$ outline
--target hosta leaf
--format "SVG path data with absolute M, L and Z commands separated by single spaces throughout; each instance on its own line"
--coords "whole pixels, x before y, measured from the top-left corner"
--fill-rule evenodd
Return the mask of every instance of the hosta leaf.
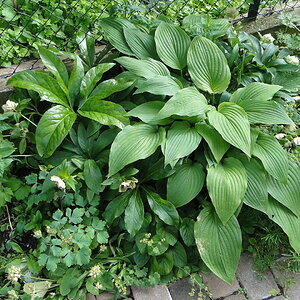
M 172 24 L 162 22 L 156 30 L 155 35 L 155 42 L 158 55 L 165 64 L 174 69 L 182 70 L 186 66 L 187 62 L 187 52 L 190 45 L 190 39 L 188 35 L 180 28 Z
M 209 123 L 220 133 L 224 140 L 241 150 L 250 157 L 251 154 L 251 146 L 250 129 L 250 125 L 248 120 L 247 115 L 243 109 L 237 105 L 233 103 L 227 102 L 222 102 L 218 107 L 218 111 L 214 110 L 209 111 L 208 114 Z
M 50 156 L 56 149 L 61 143 L 67 135 L 72 127 L 76 119 L 76 113 L 70 109 L 60 105 L 58 105 L 51 108 L 44 113 L 38 124 L 36 131 L 36 142 L 37 150 L 40 156 Z
M 127 55 L 134 55 L 127 42 L 126 41 L 124 34 L 123 29 L 128 28 L 136 28 L 132 23 L 124 19 L 115 19 L 111 17 L 107 17 L 109 18 L 102 18 L 99 22 L 101 26 L 104 33 L 108 39 L 111 44 L 119 51 Z
M 288 124 L 293 125 L 294 123 L 288 116 L 283 106 L 273 101 L 264 101 L 253 99 L 249 99 L 238 103 L 244 109 L 247 114 L 250 123 L 274 124 Z
M 141 59 L 152 58 L 157 58 L 157 56 L 154 39 L 152 35 L 143 32 L 137 28 L 124 28 L 124 34 L 126 41 L 129 46 L 131 50 L 137 58 Z
M 198 163 L 193 164 L 184 164 L 177 169 L 175 173 L 168 178 L 167 189 L 167 200 L 171 202 L 175 207 L 179 207 L 184 205 L 188 203 L 192 200 L 198 195 L 202 188 L 204 183 L 205 178 L 205 174 L 203 170 L 202 165 Z
M 282 86 L 282 89 L 290 92 L 299 90 L 300 84 L 300 76 L 299 72 L 276 72 L 276 74 L 274 78 L 273 83 L 278 85 Z
M 130 198 L 128 205 L 125 210 L 125 219 L 124 217 L 125 226 L 126 230 L 130 233 L 131 236 L 133 236 L 138 232 L 142 225 L 144 221 L 144 207 L 143 202 L 141 198 L 140 193 L 138 190 L 134 190 Z
M 291 245 L 297 253 L 300 253 L 300 238 L 299 240 L 300 232 L 300 218 L 296 216 L 287 208 L 275 200 L 270 197 L 269 199 L 268 208 L 268 214 L 269 218 L 280 226 L 287 235 L 289 239 Z
M 104 125 L 114 125 L 120 128 L 124 128 L 125 125 L 129 124 L 129 120 L 125 115 L 126 112 L 121 105 L 108 101 L 103 100 L 89 99 L 81 108 L 78 113 L 83 116 L 96 121 Z
M 211 126 L 207 124 L 203 123 L 199 123 L 195 125 L 197 132 L 204 138 L 208 145 L 217 163 L 218 162 L 219 163 L 222 158 L 229 148 L 230 146 L 215 129 Z
M 271 175 L 276 179 L 284 183 L 288 182 L 287 181 L 288 175 L 288 157 L 287 153 L 281 146 L 277 140 L 273 137 L 266 134 L 260 133 L 256 141 L 253 151 L 253 155 L 259 158 L 267 172 Z
M 109 160 L 109 172 L 108 176 L 112 176 L 124 167 L 129 164 L 138 160 L 147 158 L 149 156 L 154 153 L 158 146 L 163 142 L 165 133 L 163 128 L 157 128 L 157 127 L 145 124 L 138 124 L 134 126 L 128 126 L 123 129 L 116 137 L 113 143 L 112 143 Z
M 232 283 L 238 264 L 242 248 L 242 237 L 240 228 L 235 216 L 232 216 L 230 220 L 226 224 L 222 224 L 217 215 L 212 208 L 204 208 L 201 212 L 197 219 L 194 230 L 196 244 L 201 257 L 204 262 L 210 269 L 213 272 L 220 278 L 228 283 Z
M 163 150 L 165 158 L 165 166 L 169 164 L 174 167 L 178 160 L 183 157 L 187 156 L 193 152 L 197 148 L 201 141 L 201 136 L 197 132 L 195 128 L 191 128 L 189 122 L 174 122 L 170 129 L 168 131 L 165 145 Z
M 179 216 L 177 211 L 173 204 L 170 202 L 161 198 L 160 195 L 157 194 L 147 189 L 145 189 L 148 201 L 150 207 L 157 216 L 164 222 L 169 225 L 177 225 L 179 221 Z
M 60 104 L 68 107 L 69 105 L 65 95 L 63 91 L 55 79 L 45 72 L 43 71 L 24 71 L 14 75 L 14 76 L 7 80 L 7 84 L 17 87 L 35 91 L 38 92 L 42 99 L 50 102 Z
M 220 93 L 224 92 L 227 88 L 229 84 L 231 75 L 230 74 L 230 70 L 228 66 L 227 61 L 224 55 L 217 45 L 208 39 L 200 36 L 194 38 L 189 49 L 187 58 L 188 70 L 193 82 L 194 82 L 199 89 L 206 91 L 210 93 Z
M 223 160 L 222 164 L 218 164 L 214 166 L 209 166 L 207 174 L 207 187 L 209 195 L 216 210 L 216 212 L 223 223 L 226 223 L 233 215 L 241 203 L 244 197 L 246 191 L 247 185 L 247 178 L 245 169 L 241 162 L 234 158 L 230 157 Z
M 269 194 L 279 202 L 288 208 L 296 215 L 300 218 L 300 207 L 299 203 L 300 195 L 300 168 L 296 161 L 289 159 L 288 168 L 288 174 L 287 183 L 282 183 L 278 181 L 271 176 L 268 177 L 268 190 Z
M 119 63 L 129 71 L 134 74 L 145 78 L 150 78 L 158 76 L 156 75 L 166 76 L 170 76 L 170 72 L 169 71 L 165 65 L 159 61 L 150 58 L 146 60 L 142 60 L 128 57 L 121 57 L 114 60 L 118 62 Z
M 273 85 L 257 82 L 253 83 L 251 83 L 245 87 L 239 89 L 233 93 L 230 99 L 230 101 L 235 103 L 238 104 L 243 101 L 257 100 L 258 101 L 264 101 L 272 99 L 275 93 L 279 91 L 282 87 L 282 86 L 277 85 Z
M 178 92 L 181 88 L 178 81 L 172 78 L 173 77 L 157 75 L 158 76 L 154 77 L 144 80 L 140 81 L 136 86 L 138 88 L 135 92 L 134 94 L 139 94 L 147 92 L 156 95 L 167 95 L 172 96 Z
M 157 118 L 161 118 L 160 119 L 169 117 L 173 115 L 184 116 L 190 117 L 191 116 L 203 116 L 207 110 L 208 111 L 210 107 L 207 103 L 206 98 L 200 93 L 198 91 L 195 87 L 188 87 L 178 91 L 173 97 L 168 100 L 164 106 L 159 112 Z

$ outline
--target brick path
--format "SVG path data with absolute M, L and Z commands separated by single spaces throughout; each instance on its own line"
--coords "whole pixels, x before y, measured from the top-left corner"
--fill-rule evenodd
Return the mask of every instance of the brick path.
M 212 274 L 202 274 L 203 281 L 211 294 L 211 298 L 204 294 L 202 300 L 272 300 L 300 300 L 300 274 L 296 274 L 275 268 L 265 273 L 263 278 L 252 270 L 253 259 L 250 255 L 244 254 L 241 258 L 236 277 L 232 285 L 227 284 Z M 127 300 L 198 300 L 198 294 L 200 291 L 195 288 L 194 294 L 190 296 L 189 294 L 193 288 L 188 279 L 182 279 L 168 286 L 140 287 L 132 287 L 128 294 Z M 88 295 L 87 300 L 113 300 L 113 295 L 108 293 L 104 293 L 98 296 Z

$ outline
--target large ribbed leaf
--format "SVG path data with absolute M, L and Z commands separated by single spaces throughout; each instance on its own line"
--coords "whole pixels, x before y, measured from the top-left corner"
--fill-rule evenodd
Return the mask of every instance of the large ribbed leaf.
M 210 93 L 220 93 L 224 92 L 227 88 L 229 84 L 231 75 L 225 56 L 216 44 L 206 38 L 198 36 L 194 38 L 188 51 L 187 61 L 189 74 L 191 75 L 192 80 L 196 85 L 199 88 Z
M 264 167 L 268 173 L 281 182 L 286 183 L 288 175 L 288 157 L 287 153 L 281 146 L 277 140 L 273 137 L 266 134 L 260 133 L 258 137 L 254 146 L 253 153 L 254 156 L 258 157 L 261 161 Z
M 167 189 L 167 198 L 175 207 L 179 207 L 184 205 L 188 203 L 192 200 L 198 195 L 202 188 L 204 183 L 205 177 L 205 173 L 204 173 L 202 165 L 198 163 L 193 164 L 184 164 L 177 169 L 175 173 L 168 178 Z
M 228 283 L 232 283 L 238 264 L 242 248 L 242 237 L 240 227 L 234 215 L 226 224 L 222 224 L 217 215 L 212 208 L 204 208 L 198 217 L 194 227 L 194 233 L 197 247 L 201 257 L 204 262 L 209 268 L 213 272 L 220 278 Z
M 287 235 L 289 239 L 291 245 L 297 253 L 300 253 L 300 218 L 296 216 L 287 208 L 275 200 L 270 197 L 269 196 L 268 214 L 269 218 L 279 225 Z
M 172 96 L 181 89 L 180 84 L 179 86 L 178 81 L 169 76 L 163 76 L 157 75 L 159 76 L 154 77 L 141 81 L 135 86 L 139 89 L 137 89 L 134 94 L 138 94 L 146 92 L 156 95 L 167 95 Z
M 141 59 L 152 58 L 157 58 L 157 56 L 154 39 L 152 35 L 143 32 L 137 28 L 124 28 L 124 33 L 126 41 L 129 46 L 131 50 L 137 58 Z
M 206 111 L 208 111 L 210 107 L 207 103 L 207 101 L 204 96 L 200 93 L 198 91 L 195 87 L 188 87 L 178 91 L 173 97 L 169 99 L 161 110 L 158 114 L 158 118 L 160 119 L 169 117 L 173 115 L 184 116 L 190 117 L 191 116 L 195 116 L 204 115 Z
M 203 123 L 199 123 L 197 124 L 196 125 L 196 129 L 199 134 L 204 138 L 208 145 L 216 161 L 219 163 L 222 158 L 229 148 L 230 146 L 215 129 L 211 126 L 207 124 Z
M 187 62 L 187 55 L 188 49 L 190 45 L 190 39 L 188 35 L 181 29 L 177 27 L 172 24 L 162 22 L 156 30 L 155 35 L 155 41 L 158 55 L 165 64 L 174 69 L 182 70 L 186 66 Z
M 293 121 L 289 118 L 283 106 L 273 101 L 264 101 L 253 99 L 249 99 L 238 103 L 244 109 L 247 114 L 250 123 L 274 124 L 287 124 L 294 125 Z
M 168 131 L 166 140 L 165 145 L 163 150 L 165 158 L 165 166 L 169 164 L 174 167 L 178 160 L 190 154 L 197 148 L 201 141 L 201 137 L 198 133 L 195 128 L 191 128 L 189 122 L 174 122 L 170 129 Z
M 50 156 L 62 142 L 69 132 L 73 125 L 76 119 L 76 113 L 70 109 L 60 105 L 56 105 L 44 113 L 38 124 L 36 131 L 36 144 L 37 150 L 40 156 Z
M 251 100 L 255 100 L 264 101 L 272 99 L 275 93 L 279 91 L 282 87 L 282 86 L 277 85 L 273 85 L 257 82 L 255 83 L 251 83 L 245 87 L 239 89 L 235 92 L 233 94 L 230 99 L 230 101 L 238 104 L 243 101 Z
M 108 39 L 111 44 L 118 50 L 123 53 L 127 55 L 134 55 L 134 54 L 126 41 L 123 30 L 126 28 L 136 28 L 132 23 L 124 19 L 115 19 L 111 17 L 107 17 L 109 18 L 103 18 L 99 20 L 99 22 L 101 26 L 104 33 Z
M 282 204 L 287 207 L 296 215 L 300 217 L 300 168 L 296 161 L 289 159 L 288 178 L 287 183 L 282 183 L 278 181 L 271 176 L 269 176 L 268 181 L 268 191 L 270 195 Z
M 138 160 L 147 158 L 149 156 L 154 153 L 158 146 L 162 143 L 164 139 L 165 133 L 163 128 L 158 129 L 157 127 L 144 124 L 137 124 L 137 125 L 125 127 L 116 137 L 113 143 L 112 143 L 109 160 L 109 172 L 108 176 L 112 176 L 124 167 L 129 164 Z
M 208 118 L 211 125 L 220 133 L 224 140 L 246 153 L 250 158 L 251 152 L 250 124 L 249 123 L 246 112 L 239 106 L 233 103 L 227 102 L 222 102 L 218 107 L 218 111 L 212 110 L 208 112 Z
M 165 65 L 159 61 L 150 58 L 146 60 L 141 60 L 133 58 L 127 57 L 122 57 L 115 59 L 115 60 L 132 73 L 139 76 L 146 78 L 150 78 L 155 77 L 158 75 L 165 76 L 170 76 L 170 72 L 169 71 Z
M 207 179 L 207 189 L 213 204 L 219 217 L 224 224 L 230 219 L 237 209 L 241 203 L 244 197 L 246 191 L 247 185 L 247 180 L 246 171 L 242 163 L 238 160 L 234 158 L 230 157 L 223 160 L 222 164 L 213 165 L 208 168 Z

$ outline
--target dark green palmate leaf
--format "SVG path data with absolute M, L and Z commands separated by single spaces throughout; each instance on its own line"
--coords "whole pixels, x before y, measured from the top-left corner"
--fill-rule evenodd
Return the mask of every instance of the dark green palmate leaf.
M 38 154 L 41 156 L 48 156 L 52 155 L 55 150 L 61 143 L 67 135 L 72 127 L 76 119 L 76 113 L 70 109 L 63 106 L 57 105 L 46 111 L 40 120 L 37 127 L 36 132 L 36 143 Z
M 266 134 L 260 133 L 257 138 L 256 143 L 253 150 L 253 155 L 259 158 L 267 172 L 271 175 L 276 179 L 284 183 L 288 182 L 287 181 L 288 175 L 288 156 L 287 152 L 283 149 L 277 140 L 273 137 Z
M 218 111 L 214 110 L 209 111 L 208 114 L 209 123 L 218 131 L 225 141 L 226 141 L 241 150 L 250 157 L 251 155 L 251 145 L 250 128 L 250 124 L 248 120 L 246 112 L 239 106 L 233 103 L 227 102 L 222 102 L 218 107 Z
M 97 194 L 100 192 L 101 188 L 102 176 L 101 171 L 99 167 L 95 161 L 91 159 L 87 159 L 84 164 L 84 168 L 83 173 L 85 181 L 89 189 L 93 191 L 93 192 Z
M 134 190 L 129 200 L 128 205 L 125 210 L 125 218 L 124 218 L 126 230 L 131 234 L 129 235 L 133 236 L 138 232 L 142 225 L 144 221 L 144 207 L 143 202 L 141 198 L 139 190 Z
M 193 82 L 194 82 L 199 89 L 206 91 L 210 93 L 220 93 L 224 92 L 227 88 L 229 84 L 231 75 L 230 74 L 230 70 L 228 66 L 227 61 L 224 55 L 220 49 L 211 41 L 206 38 L 202 37 L 195 37 L 193 40 L 189 49 L 187 58 L 188 70 Z
M 195 87 L 188 87 L 178 91 L 173 97 L 168 100 L 164 106 L 159 112 L 157 118 L 163 119 L 174 115 L 190 117 L 191 116 L 202 116 L 212 107 L 207 104 L 207 101 L 204 96 L 200 93 L 198 91 Z
M 247 185 L 247 178 L 245 169 L 241 162 L 234 158 L 230 157 L 224 159 L 222 163 L 208 168 L 207 179 L 207 187 L 210 197 L 218 215 L 220 219 L 225 224 L 233 215 L 242 202 L 246 191 Z
M 123 129 L 117 136 L 112 144 L 110 153 L 109 162 L 109 172 L 108 176 L 112 176 L 124 167 L 129 164 L 138 160 L 147 158 L 149 156 L 154 153 L 158 146 L 161 145 L 164 140 L 165 136 L 165 132 L 163 128 L 159 128 L 159 129 L 155 126 L 144 124 L 137 124 L 133 126 L 128 126 Z
M 124 116 L 126 112 L 121 105 L 109 101 L 101 100 L 97 100 L 92 98 L 88 99 L 78 112 L 81 115 L 88 118 L 96 121 L 104 125 L 114 125 L 120 128 L 124 128 L 129 122 L 128 118 Z
M 219 163 L 222 158 L 229 148 L 230 146 L 215 129 L 211 126 L 207 124 L 203 123 L 197 123 L 195 127 L 198 133 L 204 138 L 208 145 L 217 163 Z
M 150 58 L 146 60 L 142 60 L 128 57 L 121 57 L 114 60 L 118 62 L 119 63 L 129 71 L 134 74 L 145 78 L 150 78 L 158 76 L 156 75 L 166 76 L 170 76 L 170 72 L 169 71 L 165 65 L 159 61 Z
M 217 215 L 212 208 L 205 208 L 200 213 L 195 224 L 194 233 L 197 247 L 202 259 L 209 268 L 220 278 L 228 283 L 232 283 L 238 264 L 242 248 L 242 237 L 240 228 L 235 216 L 232 216 L 230 220 L 226 224 L 222 224 Z
M 188 122 L 182 121 L 184 122 L 174 122 L 171 127 L 168 131 L 165 145 L 164 146 L 163 151 L 165 158 L 165 166 L 169 164 L 173 168 L 179 159 L 189 155 L 198 147 L 201 141 L 201 137 L 195 128 L 192 128 Z
M 202 165 L 198 163 L 193 164 L 184 164 L 177 169 L 175 173 L 168 178 L 167 189 L 167 200 L 171 202 L 175 207 L 179 207 L 184 205 L 188 203 L 192 200 L 198 195 L 202 188 L 204 183 L 205 177 L 205 173 L 204 173 Z
M 68 101 L 64 92 L 59 85 L 55 79 L 45 72 L 41 71 L 24 71 L 16 74 L 7 81 L 7 85 L 12 85 L 16 87 L 32 90 L 38 92 L 42 99 L 50 102 L 60 104 L 69 107 Z
M 188 49 L 190 45 L 190 38 L 181 28 L 177 27 L 172 24 L 162 22 L 156 30 L 155 35 L 155 42 L 158 55 L 165 64 L 174 69 L 182 70 L 186 66 L 187 62 L 187 55 Z

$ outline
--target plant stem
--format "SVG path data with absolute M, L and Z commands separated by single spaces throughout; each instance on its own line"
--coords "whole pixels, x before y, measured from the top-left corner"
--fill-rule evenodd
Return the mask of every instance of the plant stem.
M 13 228 L 11 221 L 9 210 L 7 204 L 6 207 L 8 217 L 9 225 L 11 229 L 11 231 L 12 233 L 14 229 Z
M 20 113 L 21 116 L 28 121 L 33 125 L 36 127 L 38 126 L 28 118 L 22 114 Z
M 12 155 L 9 157 L 31 157 L 35 155 L 33 155 Z

